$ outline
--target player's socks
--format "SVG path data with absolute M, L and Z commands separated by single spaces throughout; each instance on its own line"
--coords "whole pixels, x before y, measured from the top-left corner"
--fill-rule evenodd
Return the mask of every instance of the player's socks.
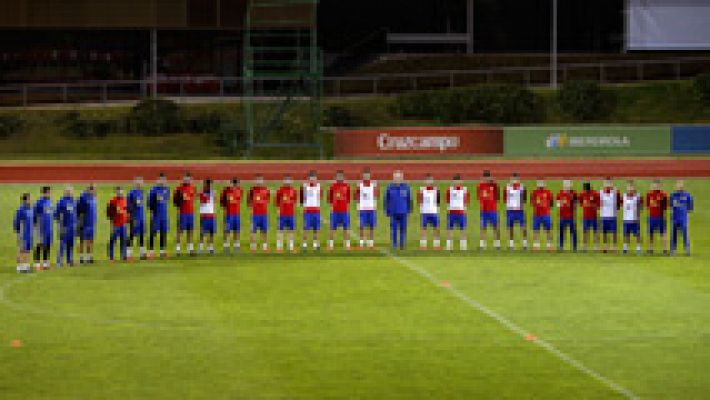
M 242 242 L 238 241 L 234 243 L 233 247 L 235 252 L 239 252 L 241 247 L 241 243 Z
M 460 250 L 463 251 L 467 251 L 467 240 L 460 240 Z
M 126 254 L 128 258 L 131 258 L 133 253 L 133 249 L 129 247 L 126 250 Z
M 435 250 L 439 250 L 441 248 L 440 239 L 434 239 L 433 242 L 433 246 Z
M 528 249 L 528 241 L 529 240 L 525 239 L 523 241 L 523 249 L 526 250 Z
M 167 257 L 167 251 L 165 249 L 161 249 L 160 252 L 160 257 L 163 258 Z
M 179 256 L 181 252 L 181 247 L 179 243 L 177 246 L 176 244 L 176 255 Z
M 501 241 L 499 240 L 494 240 L 494 244 L 493 244 L 495 249 L 498 250 L 500 250 L 501 246 Z
M 289 240 L 289 246 L 288 244 L 289 251 L 293 252 L 295 247 L 294 246 L 294 242 L 293 240 Z
M 533 241 L 533 250 L 537 251 L 540 250 L 541 247 L 539 242 L 535 241 L 534 243 Z
M 193 254 L 194 252 L 194 245 L 193 243 L 189 243 L 188 246 L 188 252 L 189 254 Z
M 313 249 L 315 250 L 319 250 L 320 247 L 319 242 L 318 240 L 314 240 L 313 243 Z
M 141 259 L 145 259 L 147 256 L 147 252 L 145 247 L 141 246 L 139 250 Z
M 350 250 L 351 246 L 351 244 L 350 240 L 345 240 L 345 248 L 346 250 Z
M 374 240 L 367 240 L 367 246 L 370 248 L 374 248 Z
M 230 249 L 231 247 L 229 243 L 228 242 L 224 242 L 223 245 L 223 252 L 224 254 L 228 254 L 230 253 Z
M 424 250 L 427 249 L 428 245 L 428 241 L 426 239 L 422 239 L 421 241 L 420 239 L 420 249 Z
M 308 248 L 308 244 L 305 240 L 302 244 L 302 247 L 305 252 Z
M 267 252 L 269 249 L 268 243 L 263 243 L 262 246 L 262 250 L 265 252 Z
M 546 245 L 546 249 L 549 251 L 552 250 L 553 246 L 551 241 L 550 243 L 549 240 Z
M 509 240 L 509 248 L 512 250 L 516 249 L 515 248 L 515 241 L 513 240 Z
M 484 240 L 480 240 L 480 249 L 485 249 L 486 247 L 486 241 Z
M 203 243 L 199 243 L 199 251 L 198 249 L 199 254 L 203 254 L 204 250 L 204 245 Z
M 642 253 L 642 249 L 640 244 L 637 244 L 636 249 L 638 255 L 640 255 Z
M 360 248 L 364 248 L 365 246 L 365 240 L 361 239 L 359 241 L 359 246 Z
M 37 261 L 34 265 L 34 267 L 36 270 L 40 270 L 41 268 L 41 264 L 38 262 Z
M 625 243 L 623 245 L 623 252 L 624 254 L 628 253 L 629 249 L 629 245 Z
M 328 242 L 328 246 L 329 250 L 333 250 L 334 248 L 334 242 L 333 240 L 329 240 Z
M 48 269 L 50 268 L 50 265 L 48 261 L 45 261 L 42 266 L 42 268 L 47 270 Z
M 447 251 L 451 251 L 453 249 L 453 245 L 452 240 L 450 240 L 450 239 L 446 241 L 446 249 Z

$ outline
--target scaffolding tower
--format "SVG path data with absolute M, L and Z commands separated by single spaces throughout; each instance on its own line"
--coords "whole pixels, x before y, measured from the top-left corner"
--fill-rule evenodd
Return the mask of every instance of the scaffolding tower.
M 243 91 L 244 117 L 247 145 L 245 156 L 250 157 L 257 148 L 310 148 L 318 150 L 322 159 L 323 155 L 322 137 L 320 132 L 323 66 L 322 55 L 318 46 L 317 14 L 318 0 L 248 0 L 244 23 L 243 74 L 244 80 Z M 304 134 L 277 138 L 272 134 L 282 127 L 286 114 L 296 107 L 307 107 L 310 117 Z

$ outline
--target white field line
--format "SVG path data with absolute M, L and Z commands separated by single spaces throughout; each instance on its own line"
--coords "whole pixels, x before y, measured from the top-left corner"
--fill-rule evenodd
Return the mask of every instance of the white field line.
M 486 306 L 449 284 L 445 286 L 441 284 L 441 280 L 423 268 L 408 260 L 391 253 L 386 247 L 377 247 L 380 253 L 389 257 L 435 286 L 445 290 L 450 294 L 479 312 L 491 318 L 521 338 L 526 338 L 530 335 L 529 331 L 518 325 L 509 319 Z M 579 361 L 560 350 L 552 344 L 544 340 L 534 336 L 530 341 L 562 361 L 586 375 L 601 383 L 608 388 L 628 399 L 641 399 L 638 395 L 613 381 L 600 373 L 588 367 Z M 350 230 L 350 235 L 358 239 L 360 238 L 357 232 Z

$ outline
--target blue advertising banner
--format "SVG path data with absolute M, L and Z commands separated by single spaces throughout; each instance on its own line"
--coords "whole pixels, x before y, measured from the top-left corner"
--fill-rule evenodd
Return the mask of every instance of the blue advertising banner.
M 710 125 L 706 126 L 697 125 L 695 126 L 676 126 L 672 127 L 672 152 L 682 154 L 710 153 Z

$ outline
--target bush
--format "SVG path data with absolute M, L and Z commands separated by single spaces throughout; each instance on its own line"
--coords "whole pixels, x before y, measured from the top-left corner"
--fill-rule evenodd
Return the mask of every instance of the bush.
M 143 100 L 131 109 L 128 118 L 130 130 L 133 133 L 147 135 L 161 135 L 169 133 L 176 133 L 182 130 L 183 123 L 178 105 L 170 100 L 157 99 L 159 100 Z
M 562 87 L 558 94 L 558 100 L 560 107 L 562 113 L 571 118 L 577 121 L 584 121 L 599 120 L 605 117 L 609 113 L 611 100 L 610 95 L 604 93 L 599 83 L 595 81 L 567 81 Z
M 58 121 L 63 128 L 64 132 L 71 136 L 82 138 L 102 138 L 115 133 L 120 133 L 125 131 L 125 124 L 121 119 L 98 118 L 89 118 L 84 116 L 78 112 L 72 111 L 61 116 Z
M 222 125 L 227 118 L 217 111 L 208 111 L 196 114 L 196 115 L 185 118 L 183 124 L 186 131 L 190 133 L 218 133 Z
M 500 84 L 498 85 L 484 85 L 468 88 L 463 88 L 406 94 L 400 97 L 397 102 L 400 115 L 405 118 L 433 119 L 443 123 L 481 122 L 492 123 L 520 123 L 540 121 L 543 117 L 540 101 L 534 93 L 520 85 Z
M 697 76 L 694 80 L 693 84 L 695 92 L 699 99 L 706 105 L 710 105 L 710 73 L 705 73 Z
M 22 129 L 23 125 L 23 121 L 19 118 L 15 116 L 11 115 L 0 115 L 0 138 L 7 138 L 17 133 Z
M 342 106 L 336 106 L 331 106 L 325 109 L 323 113 L 323 125 L 330 127 L 358 127 L 364 125 L 364 121 L 359 118 L 349 109 Z

